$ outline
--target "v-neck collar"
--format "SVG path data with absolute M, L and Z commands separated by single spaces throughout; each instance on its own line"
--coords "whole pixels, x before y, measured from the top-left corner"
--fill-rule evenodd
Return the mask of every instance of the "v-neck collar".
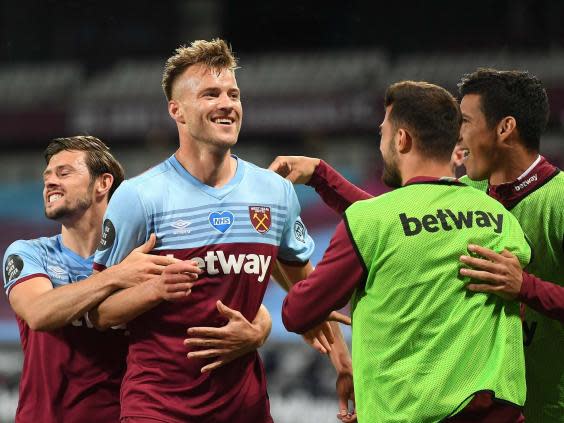
M 182 165 L 178 160 L 174 154 L 169 159 L 169 161 L 183 179 L 200 190 L 215 198 L 220 199 L 224 198 L 226 196 L 239 184 L 243 177 L 245 172 L 245 162 L 234 155 L 230 155 L 237 161 L 237 166 L 235 174 L 225 185 L 219 188 L 212 187 L 204 183 L 195 177 L 186 169 Z

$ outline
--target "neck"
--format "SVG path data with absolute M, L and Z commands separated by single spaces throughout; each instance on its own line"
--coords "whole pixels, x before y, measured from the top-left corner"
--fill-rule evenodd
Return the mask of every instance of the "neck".
M 63 245 L 72 251 L 85 258 L 90 257 L 95 251 L 100 241 L 103 216 L 107 205 L 106 200 L 103 200 L 103 202 L 92 206 L 81 214 L 63 222 L 61 232 Z
M 181 143 L 180 147 L 175 154 L 176 158 L 184 168 L 190 172 L 190 174 L 205 184 L 215 188 L 219 188 L 225 185 L 234 177 L 237 167 L 237 161 L 230 155 L 230 149 L 223 150 L 211 148 L 193 143 L 189 146 Z
M 399 166 L 402 177 L 402 185 L 405 185 L 406 182 L 413 178 L 421 176 L 425 176 L 438 178 L 447 176 L 450 177 L 454 177 L 452 167 L 449 162 L 442 162 L 423 157 L 417 155 L 413 157 L 406 157 L 402 164 Z
M 506 154 L 504 154 L 503 160 L 499 160 L 494 171 L 490 176 L 489 181 L 491 185 L 499 185 L 505 183 L 512 182 L 519 178 L 531 165 L 538 158 L 538 152 L 530 152 L 520 145 L 513 148 Z

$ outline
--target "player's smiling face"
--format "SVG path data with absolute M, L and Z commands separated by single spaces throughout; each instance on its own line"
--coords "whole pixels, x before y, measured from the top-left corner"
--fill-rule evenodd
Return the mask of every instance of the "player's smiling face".
M 81 151 L 62 151 L 52 156 L 43 174 L 44 182 L 44 190 L 43 190 L 45 210 L 45 214 L 49 219 L 58 220 L 71 217 L 76 214 L 81 214 L 91 206 L 93 186 L 87 164 L 85 161 L 85 152 Z
M 464 164 L 466 168 L 467 174 L 472 180 L 481 180 L 488 179 L 495 169 L 495 164 L 500 158 L 500 154 L 495 148 L 497 139 L 495 127 L 491 128 L 488 125 L 482 109 L 480 96 L 476 94 L 468 94 L 462 98 L 460 106 L 462 114 L 461 139 L 461 147 L 467 150 Z
M 236 143 L 240 129 L 243 114 L 239 90 L 233 71 L 226 69 L 219 71 L 200 64 L 191 66 L 179 77 L 174 86 L 172 103 L 176 100 L 180 119 L 176 119 L 180 127 L 184 126 L 185 134 L 189 139 L 221 148 L 229 148 Z

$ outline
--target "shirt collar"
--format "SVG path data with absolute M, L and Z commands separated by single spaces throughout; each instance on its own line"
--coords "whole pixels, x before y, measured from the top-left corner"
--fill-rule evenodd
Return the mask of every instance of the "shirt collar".
M 499 201 L 508 209 L 513 207 L 526 196 L 544 184 L 559 172 L 559 169 L 554 166 L 543 157 L 539 156 L 527 170 L 518 178 L 511 182 L 498 185 L 488 185 L 488 192 L 489 195 Z

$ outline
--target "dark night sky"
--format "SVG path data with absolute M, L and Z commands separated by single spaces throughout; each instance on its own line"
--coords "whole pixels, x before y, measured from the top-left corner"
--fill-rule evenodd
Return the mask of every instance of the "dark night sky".
M 536 50 L 554 47 L 564 48 L 564 3 L 560 0 L 477 0 L 470 2 L 456 2 L 449 0 L 388 2 L 362 1 L 289 2 L 271 1 L 218 1 L 219 35 L 227 39 L 237 52 L 266 52 L 271 51 L 344 49 L 350 47 L 380 47 L 392 54 L 437 50 L 454 51 L 493 48 L 507 48 L 523 50 Z M 134 1 L 56 0 L 30 1 L 0 0 L 0 62 L 79 59 L 92 66 L 105 65 L 124 56 L 149 57 L 166 57 L 178 43 L 191 41 L 181 38 L 190 19 L 181 13 L 183 1 Z

